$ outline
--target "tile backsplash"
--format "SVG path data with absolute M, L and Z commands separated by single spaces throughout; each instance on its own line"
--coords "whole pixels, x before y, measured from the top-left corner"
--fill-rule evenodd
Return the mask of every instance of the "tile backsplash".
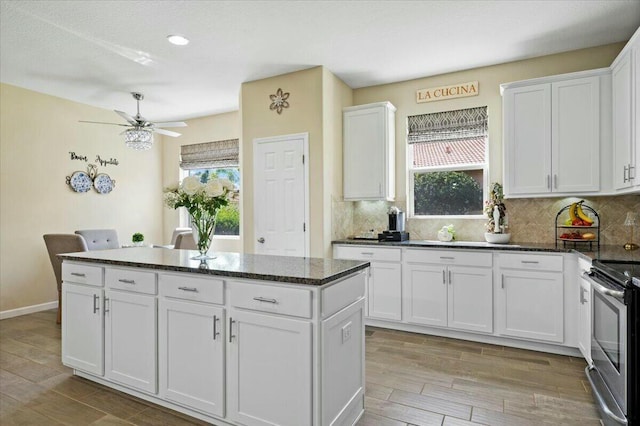
M 583 198 L 566 198 L 505 199 L 512 243 L 547 243 L 551 244 L 555 242 L 555 215 L 565 206 Z M 333 225 L 332 234 L 334 240 L 348 238 L 372 229 L 378 232 L 387 229 L 387 210 L 393 204 L 406 211 L 405 202 L 360 201 L 353 202 L 333 198 Z M 623 225 L 627 212 L 640 212 L 640 195 L 621 195 L 617 196 L 585 197 L 584 204 L 590 206 L 599 214 L 601 226 L 600 231 L 601 245 L 621 245 L 629 241 L 630 229 Z M 453 224 L 456 230 L 456 239 L 463 241 L 483 241 L 484 237 L 486 218 L 452 219 L 435 218 L 431 219 L 407 219 L 406 230 L 410 233 L 411 239 L 435 240 L 439 229 L 445 225 Z M 640 242 L 640 225 L 634 229 L 634 242 Z

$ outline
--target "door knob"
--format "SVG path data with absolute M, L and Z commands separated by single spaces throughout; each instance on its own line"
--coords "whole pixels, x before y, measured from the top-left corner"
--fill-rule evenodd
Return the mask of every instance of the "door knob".
M 260 243 L 264 243 L 265 241 L 266 240 L 262 237 L 260 237 L 257 241 Z

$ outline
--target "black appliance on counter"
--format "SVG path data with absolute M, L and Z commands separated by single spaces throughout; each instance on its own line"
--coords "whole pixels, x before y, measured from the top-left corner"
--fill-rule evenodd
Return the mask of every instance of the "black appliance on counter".
M 603 421 L 604 425 L 640 425 L 640 320 L 640 262 L 632 262 L 597 260 L 592 263 L 591 271 L 583 276 L 591 283 L 592 295 L 591 323 L 592 327 L 591 340 L 591 353 L 593 364 L 585 370 Z
M 405 213 L 393 205 L 389 210 L 388 215 L 388 230 L 378 234 L 378 241 L 402 241 L 409 240 L 409 234 L 405 230 Z

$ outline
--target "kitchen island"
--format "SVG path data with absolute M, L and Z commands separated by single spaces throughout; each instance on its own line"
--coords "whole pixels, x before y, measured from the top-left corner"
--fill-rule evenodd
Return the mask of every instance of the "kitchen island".
M 370 262 L 254 255 L 234 253 L 215 253 L 216 258 L 204 262 L 190 259 L 198 252 L 152 248 L 127 248 L 60 255 L 63 260 L 62 362 L 80 376 L 107 386 L 217 425 L 352 425 L 361 417 L 364 407 L 364 305 L 365 275 Z

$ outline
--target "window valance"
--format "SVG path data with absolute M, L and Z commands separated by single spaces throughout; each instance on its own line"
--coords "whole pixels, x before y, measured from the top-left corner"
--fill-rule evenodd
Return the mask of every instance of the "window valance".
M 238 167 L 239 163 L 239 139 L 224 140 L 181 146 L 181 156 L 180 167 L 185 170 L 213 168 L 228 167 Z
M 454 139 L 461 140 L 459 139 L 486 137 L 488 132 L 488 123 L 487 106 L 473 108 L 419 115 L 408 117 L 408 144 L 423 142 L 438 141 L 444 141 Z

